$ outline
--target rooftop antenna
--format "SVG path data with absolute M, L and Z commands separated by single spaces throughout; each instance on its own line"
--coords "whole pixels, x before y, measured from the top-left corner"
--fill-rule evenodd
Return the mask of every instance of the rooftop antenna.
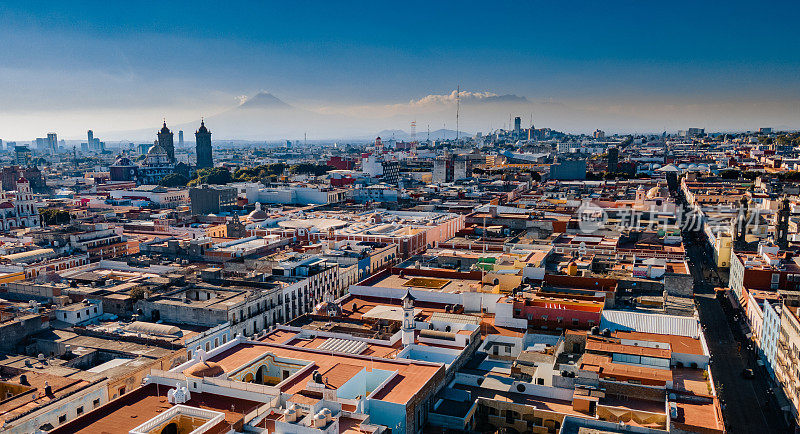
M 417 140 L 416 135 L 416 120 L 415 120 L 411 122 L 411 134 L 412 138 L 411 143 L 411 151 L 412 155 L 416 155 Z
M 460 85 L 457 85 L 457 92 L 456 99 L 457 103 L 456 124 L 456 142 L 458 142 L 459 136 L 459 125 L 460 103 Z

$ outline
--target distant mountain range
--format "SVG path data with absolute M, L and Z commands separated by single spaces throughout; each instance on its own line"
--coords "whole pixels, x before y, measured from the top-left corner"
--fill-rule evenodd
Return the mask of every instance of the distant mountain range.
M 409 114 L 399 113 L 386 118 L 374 117 L 362 118 L 352 115 L 329 113 L 321 113 L 296 107 L 265 91 L 261 91 L 251 97 L 244 99 L 239 105 L 214 115 L 205 117 L 205 124 L 212 132 L 214 140 L 226 140 L 279 142 L 283 140 L 301 140 L 307 133 L 308 141 L 323 140 L 356 141 L 370 142 L 379 136 L 386 140 L 393 139 L 407 142 L 412 139 L 411 133 L 401 129 L 382 129 L 376 134 L 370 133 L 383 125 L 401 124 L 408 125 Z M 153 128 L 125 131 L 101 132 L 97 135 L 113 140 L 117 139 L 154 140 L 159 126 L 157 123 Z M 438 129 L 430 131 L 418 130 L 416 136 L 417 141 L 452 139 L 456 139 L 456 131 L 451 129 Z M 177 130 L 184 130 L 186 142 L 192 142 L 192 133 L 199 127 L 200 119 L 188 123 L 172 124 L 168 122 L 167 126 L 177 134 Z M 442 122 L 456 115 L 448 106 L 428 113 L 431 122 Z M 509 98 L 503 95 L 497 99 L 489 98 L 487 102 L 496 103 Z M 459 137 L 474 135 L 470 132 L 459 131 Z
M 436 129 L 438 130 L 433 130 L 428 134 L 427 130 L 416 132 L 416 140 L 421 142 L 430 138 L 430 140 L 443 140 L 448 139 L 452 140 L 456 138 L 456 131 L 449 129 Z M 376 137 L 381 137 L 382 140 L 394 139 L 400 141 L 409 141 L 413 138 L 411 133 L 400 129 L 386 129 L 377 133 Z M 463 131 L 459 131 L 457 136 L 462 137 L 472 136 L 474 134 Z
M 245 101 L 238 106 L 238 109 L 292 109 L 295 108 L 271 94 L 263 91 L 261 91 L 254 96 L 246 99 Z

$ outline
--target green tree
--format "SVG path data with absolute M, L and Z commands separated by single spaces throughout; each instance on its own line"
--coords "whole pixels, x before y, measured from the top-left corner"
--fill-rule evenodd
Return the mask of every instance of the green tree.
M 134 300 L 140 300 L 146 298 L 147 294 L 146 290 L 142 287 L 134 287 L 129 293 L 129 297 Z
M 54 208 L 43 208 L 39 210 L 40 217 L 43 223 L 47 225 L 55 225 L 66 224 L 70 222 L 70 215 L 68 211 L 58 209 Z
M 189 181 L 189 179 L 185 176 L 181 174 L 177 173 L 173 173 L 168 175 L 161 179 L 159 185 L 166 187 L 181 187 L 186 186 Z
M 299 164 L 295 164 L 289 168 L 290 173 L 301 174 L 308 174 L 318 176 L 325 174 L 329 171 L 335 168 L 324 164 L 304 163 Z
M 188 186 L 196 186 L 206 184 L 225 185 L 233 180 L 231 173 L 227 168 L 221 167 L 216 167 L 212 168 L 206 168 L 200 169 L 194 173 L 194 178 L 188 184 Z

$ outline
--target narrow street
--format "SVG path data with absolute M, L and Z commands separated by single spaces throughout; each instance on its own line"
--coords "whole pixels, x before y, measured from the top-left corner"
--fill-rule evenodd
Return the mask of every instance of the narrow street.
M 740 332 L 734 332 L 734 324 L 723 308 L 722 302 L 716 298 L 713 283 L 704 280 L 703 271 L 713 269 L 712 276 L 717 278 L 716 268 L 703 235 L 695 232 L 685 232 L 684 237 L 688 257 L 691 262 L 690 269 L 695 281 L 695 301 L 708 345 L 712 360 L 711 370 L 722 406 L 728 433 L 749 433 L 766 432 L 783 433 L 789 431 L 776 401 L 770 393 L 768 374 L 764 368 L 757 366 L 755 353 L 748 349 L 749 340 Z M 752 368 L 757 376 L 753 379 L 744 379 L 741 372 L 746 368 Z M 721 282 L 721 286 L 726 286 L 728 282 Z

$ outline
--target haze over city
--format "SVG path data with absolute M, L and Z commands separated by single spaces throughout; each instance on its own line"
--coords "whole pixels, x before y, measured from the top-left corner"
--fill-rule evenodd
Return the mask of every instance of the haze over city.
M 800 45 L 800 2 L 606 1 L 181 1 L 46 1 L 0 2 L 0 433 L 5 434 L 705 434 L 800 433 Z
M 750 2 L 672 2 L 665 4 L 633 1 L 560 3 L 556 2 L 409 2 L 385 4 L 378 2 L 337 3 L 259 2 L 218 10 L 213 2 L 190 3 L 150 2 L 134 6 L 112 3 L 17 2 L 0 4 L 0 97 L 0 131 L 5 139 L 28 140 L 53 129 L 66 139 L 80 139 L 90 127 L 109 140 L 139 140 L 152 136 L 152 126 L 165 117 L 173 125 L 195 124 L 203 116 L 213 124 L 218 138 L 262 140 L 295 139 L 305 134 L 314 139 L 368 137 L 384 129 L 408 129 L 411 121 L 417 120 L 417 130 L 455 129 L 455 89 L 460 86 L 463 107 L 459 128 L 470 133 L 508 127 L 510 114 L 520 115 L 526 122 L 582 134 L 601 128 L 611 133 L 675 131 L 690 124 L 721 131 L 751 130 L 766 125 L 786 129 L 800 128 L 799 29 L 790 18 L 759 22 L 763 16 L 795 18 L 800 12 L 798 2 L 772 2 L 760 11 Z M 246 113 L 238 107 L 247 100 L 261 100 L 261 106 Z M 263 102 L 266 94 L 286 104 Z

